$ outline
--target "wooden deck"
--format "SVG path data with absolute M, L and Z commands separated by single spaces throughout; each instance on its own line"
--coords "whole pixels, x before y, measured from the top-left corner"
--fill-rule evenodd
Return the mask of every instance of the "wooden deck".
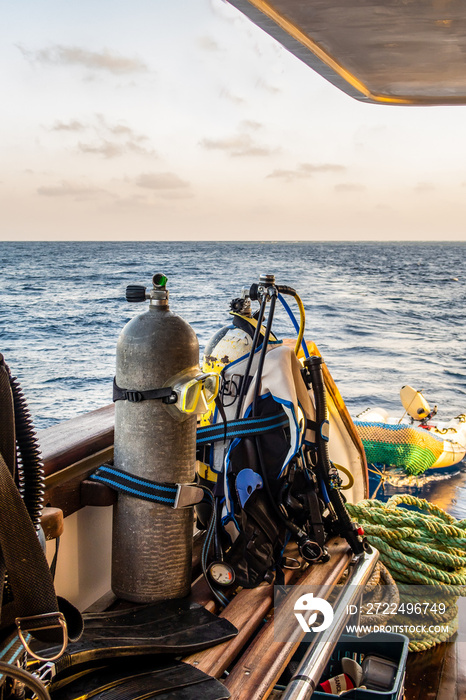
M 413 653 L 408 655 L 407 671 L 405 685 L 405 700 L 466 700 L 466 642 L 457 643 L 453 642 L 443 644 L 421 653 Z
M 225 682 L 235 700 L 257 700 L 268 697 L 299 643 L 299 639 L 290 635 L 289 643 L 280 643 L 273 639 L 273 586 L 262 586 L 252 590 L 242 590 L 220 614 L 228 619 L 240 629 L 239 635 L 231 641 L 190 657 L 186 661 L 216 677 L 220 677 L 229 668 L 229 674 Z M 80 486 L 90 473 L 113 456 L 113 406 L 108 406 L 39 432 L 46 477 L 46 504 L 63 509 L 66 517 L 88 504 Z M 440 645 L 424 653 L 409 655 L 405 687 L 405 700 L 466 700 L 466 644 L 453 642 Z M 337 540 L 331 543 L 332 558 L 327 564 L 311 567 L 300 574 L 297 584 L 329 585 L 337 582 L 348 565 L 350 557 L 346 543 Z M 215 608 L 207 587 L 200 578 L 193 586 L 194 597 L 211 609 Z M 198 557 L 195 547 L 194 563 L 196 568 Z M 288 572 L 287 582 L 291 581 L 292 574 Z

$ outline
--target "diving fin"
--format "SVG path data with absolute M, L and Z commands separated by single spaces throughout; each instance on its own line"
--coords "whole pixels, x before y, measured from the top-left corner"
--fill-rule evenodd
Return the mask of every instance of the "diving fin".
M 69 645 L 66 652 L 54 663 L 54 675 L 79 664 L 87 664 L 106 659 L 141 656 L 147 654 L 166 654 L 185 655 L 205 649 L 230 639 L 237 634 L 237 630 L 228 620 L 218 617 L 200 605 L 191 601 L 187 598 L 182 598 L 108 612 L 84 614 L 84 633 L 79 641 Z M 56 649 L 47 649 L 41 645 L 41 656 L 49 658 L 55 655 Z
M 122 659 L 110 666 L 87 669 L 81 672 L 76 671 L 74 675 L 65 679 L 53 680 L 48 689 L 52 700 L 85 700 L 92 698 L 99 700 L 148 700 L 155 698 L 159 700 L 211 700 L 225 700 L 230 697 L 230 693 L 221 682 L 190 665 L 177 660 L 160 656 L 140 659 Z

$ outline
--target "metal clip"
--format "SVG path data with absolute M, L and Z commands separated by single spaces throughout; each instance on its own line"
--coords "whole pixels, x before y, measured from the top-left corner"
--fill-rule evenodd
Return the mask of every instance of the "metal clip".
M 56 667 L 54 663 L 49 661 L 40 666 L 39 668 L 35 673 L 41 682 L 45 684 L 50 684 L 53 678 L 56 674 Z
M 62 612 L 56 612 L 48 613 L 32 616 L 15 618 L 15 622 L 17 627 L 19 637 L 22 644 L 28 654 L 38 661 L 49 662 L 57 660 L 64 652 L 68 643 L 68 633 L 66 620 Z M 36 626 L 32 626 L 26 625 L 26 632 L 31 633 L 37 631 L 56 628 L 60 626 L 63 633 L 63 642 L 62 647 L 58 653 L 54 656 L 49 658 L 42 657 L 38 655 L 30 649 L 29 645 L 24 636 L 21 624 L 30 621 L 38 621 L 47 619 L 48 618 L 58 620 L 59 625 L 56 623 L 45 625 L 40 624 Z
M 202 487 L 195 483 L 187 483 L 185 484 L 176 484 L 177 488 L 177 493 L 175 497 L 174 505 L 172 506 L 174 509 L 190 507 L 202 501 L 204 494 Z

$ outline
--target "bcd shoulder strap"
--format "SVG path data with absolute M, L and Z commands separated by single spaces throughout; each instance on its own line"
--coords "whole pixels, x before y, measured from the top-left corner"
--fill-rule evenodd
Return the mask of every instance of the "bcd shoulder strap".
M 77 609 L 65 600 L 56 596 L 52 576 L 38 537 L 24 502 L 19 492 L 11 472 L 12 464 L 8 465 L 0 452 L 0 603 L 3 599 L 3 583 L 7 572 L 9 586 L 13 595 L 1 608 L 0 628 L 6 638 L 13 631 L 16 623 L 17 632 L 25 648 L 29 651 L 28 644 L 29 634 L 41 641 L 59 643 L 66 647 L 67 639 L 78 639 L 82 632 L 83 624 L 81 615 Z M 5 378 L 9 381 L 9 371 L 0 355 L 0 408 L 6 424 L 11 428 L 11 413 L 13 409 L 11 387 L 6 388 Z M 4 433 L 1 448 L 7 451 L 9 460 L 14 453 Z M 14 440 L 14 432 L 9 429 L 9 437 Z

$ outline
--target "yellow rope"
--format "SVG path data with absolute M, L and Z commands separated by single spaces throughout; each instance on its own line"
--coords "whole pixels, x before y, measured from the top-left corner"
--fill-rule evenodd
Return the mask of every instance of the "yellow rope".
M 457 629 L 457 611 L 456 600 L 458 595 L 466 595 L 466 520 L 458 520 L 434 504 L 407 494 L 391 497 L 386 504 L 376 500 L 366 500 L 356 504 L 347 504 L 348 511 L 364 528 L 368 541 L 379 550 L 381 562 L 386 566 L 400 588 L 401 600 L 401 613 L 396 619 L 397 624 L 409 628 L 410 650 L 421 651 L 449 639 Z M 410 610 L 415 608 L 415 598 L 423 594 L 434 603 L 419 607 L 422 614 L 416 619 L 411 615 L 405 616 L 403 602 L 412 598 Z M 408 506 L 414 510 L 401 506 Z

